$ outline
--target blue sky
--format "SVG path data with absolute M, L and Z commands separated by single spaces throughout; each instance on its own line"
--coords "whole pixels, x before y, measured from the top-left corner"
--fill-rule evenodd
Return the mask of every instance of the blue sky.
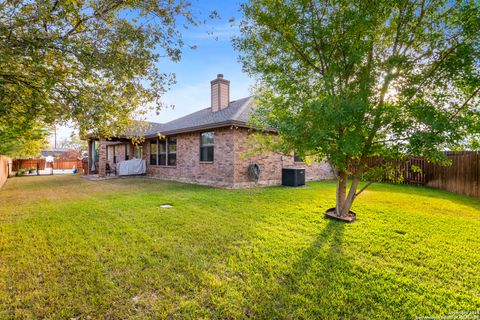
M 207 17 L 214 9 L 219 13 L 220 19 L 207 20 L 205 24 L 187 29 L 183 33 L 183 38 L 186 44 L 180 61 L 175 63 L 165 59 L 158 64 L 160 72 L 175 73 L 177 82 L 165 96 L 163 100 L 166 105 L 175 105 L 174 109 L 169 108 L 163 109 L 158 116 L 153 112 L 147 116 L 147 120 L 157 122 L 167 122 L 203 108 L 210 106 L 210 81 L 214 79 L 218 73 L 224 74 L 225 79 L 230 80 L 230 99 L 235 100 L 249 95 L 249 89 L 253 82 L 242 70 L 241 65 L 238 61 L 238 53 L 232 47 L 231 38 L 238 33 L 238 24 L 241 18 L 239 10 L 241 1 L 237 0 L 191 0 L 193 13 L 200 17 Z M 69 136 L 72 129 L 63 127 L 57 129 L 57 142 Z M 196 45 L 197 49 L 190 49 L 188 45 Z M 229 18 L 236 18 L 233 24 L 229 22 Z
M 218 73 L 222 73 L 226 79 L 231 80 L 231 100 L 235 100 L 249 95 L 249 88 L 253 81 L 244 74 L 238 61 L 238 54 L 232 47 L 231 39 L 238 31 L 238 23 L 241 18 L 239 10 L 240 1 L 233 0 L 221 1 L 217 0 L 201 1 L 193 1 L 192 2 L 192 10 L 200 16 L 205 16 L 214 9 L 219 13 L 220 19 L 210 20 L 204 25 L 186 31 L 183 36 L 186 44 L 198 46 L 195 50 L 186 48 L 180 62 L 175 63 L 166 61 L 160 65 L 160 70 L 176 73 L 177 83 L 164 97 L 165 103 L 175 105 L 174 110 L 168 109 L 164 110 L 157 116 L 153 113 L 148 119 L 157 122 L 166 122 L 206 107 L 210 106 L 210 81 L 214 79 Z M 235 18 L 234 24 L 229 22 L 229 18 Z

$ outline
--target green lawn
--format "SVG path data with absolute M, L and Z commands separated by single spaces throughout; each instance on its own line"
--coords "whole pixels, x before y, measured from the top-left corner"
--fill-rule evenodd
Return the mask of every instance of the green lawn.
M 288 318 L 345 319 L 411 319 L 417 316 L 437 316 L 460 312 L 480 311 L 480 200 L 426 188 L 380 184 L 371 186 L 358 200 L 354 207 L 359 221 L 349 225 L 324 219 L 322 213 L 334 203 L 334 182 L 309 183 L 306 188 L 271 187 L 246 190 L 226 190 L 141 178 L 89 181 L 73 176 L 12 178 L 0 191 L 0 319 L 73 318 L 84 319 L 109 318 L 244 318 L 283 319 Z M 161 203 L 171 203 L 175 207 L 168 209 L 158 208 Z

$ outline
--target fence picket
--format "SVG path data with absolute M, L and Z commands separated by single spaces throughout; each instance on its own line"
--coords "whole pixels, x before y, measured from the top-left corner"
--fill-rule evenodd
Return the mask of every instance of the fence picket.
M 45 159 L 40 158 L 38 159 L 15 159 L 12 164 L 13 171 L 17 171 L 20 169 L 37 169 L 37 165 L 40 170 L 44 170 L 46 168 L 52 168 L 52 164 L 46 163 Z M 69 170 L 76 166 L 77 170 L 82 168 L 82 164 L 81 160 L 73 159 L 54 159 L 53 165 L 53 169 L 58 170 Z
M 461 152 L 447 152 L 447 158 L 453 162 L 450 166 L 441 166 L 436 164 L 428 163 L 424 158 L 416 157 L 411 157 L 401 162 L 395 161 L 392 163 L 399 166 L 399 172 L 395 173 L 397 178 L 399 174 L 403 174 L 405 184 L 426 185 L 434 188 L 443 189 L 451 192 L 468 195 L 474 197 L 480 198 L 480 152 L 476 151 L 465 151 Z M 374 166 L 380 164 L 385 161 L 378 157 L 373 157 L 368 160 L 368 166 Z M 412 170 L 412 166 L 416 166 L 421 168 L 422 172 L 416 172 Z

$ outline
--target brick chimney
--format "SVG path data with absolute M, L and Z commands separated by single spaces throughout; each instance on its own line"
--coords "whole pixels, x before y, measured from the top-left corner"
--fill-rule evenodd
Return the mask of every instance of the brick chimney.
M 216 79 L 211 81 L 211 111 L 214 112 L 221 110 L 229 106 L 229 93 L 230 81 L 224 79 L 222 74 L 218 74 Z

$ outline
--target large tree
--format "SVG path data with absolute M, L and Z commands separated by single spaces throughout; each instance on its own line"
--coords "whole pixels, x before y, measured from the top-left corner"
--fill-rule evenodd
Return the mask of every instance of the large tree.
M 48 132 L 44 127 L 33 119 L 27 119 L 20 117 L 10 117 L 7 115 L 0 118 L 0 155 L 8 155 L 14 157 L 33 157 L 38 156 L 40 150 L 48 144 L 46 139 Z
M 277 128 L 279 133 L 276 148 L 322 159 L 327 158 L 334 168 L 338 181 L 336 200 L 336 215 L 346 217 L 354 200 L 365 188 L 359 188 L 359 181 L 385 175 L 379 167 L 368 167 L 368 158 L 376 156 L 391 159 L 407 155 L 425 156 L 429 161 L 442 161 L 442 150 L 456 148 L 469 137 L 478 137 L 480 129 L 479 106 L 480 76 L 480 11 L 478 1 L 423 0 L 372 1 L 354 0 L 250 0 L 242 6 L 245 17 L 241 25 L 241 35 L 233 42 L 240 51 L 244 69 L 258 79 L 257 91 L 258 105 L 257 124 Z M 353 180 L 348 191 L 348 177 Z
M 88 146 L 86 141 L 81 139 L 80 136 L 73 132 L 72 131 L 69 138 L 66 138 L 59 142 L 60 148 L 70 149 L 76 151 L 79 157 L 83 154 L 88 151 Z
M 162 57 L 179 61 L 183 44 L 179 27 L 198 23 L 191 17 L 188 1 L 180 0 L 171 1 L 155 0 L 5 0 L 0 3 L 0 137 L 5 148 L 0 148 L 1 152 L 13 152 L 6 147 L 7 139 L 25 139 L 31 132 L 29 122 L 36 128 L 69 121 L 83 133 L 94 130 L 99 135 L 109 136 L 116 130 L 126 129 L 132 118 L 147 111 L 148 107 L 161 108 L 160 98 L 174 80 L 174 75 L 158 71 L 158 63 Z M 46 133 L 37 130 L 36 140 L 43 139 Z

